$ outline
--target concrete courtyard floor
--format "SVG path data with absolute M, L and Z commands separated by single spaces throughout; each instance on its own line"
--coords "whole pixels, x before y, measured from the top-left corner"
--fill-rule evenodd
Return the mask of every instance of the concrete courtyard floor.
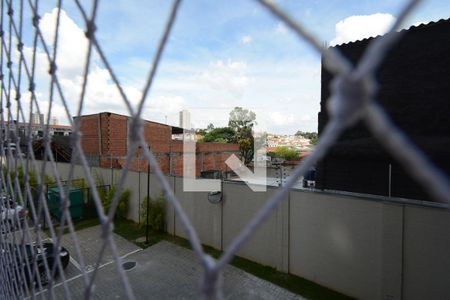
M 192 251 L 166 241 L 161 242 L 144 250 L 117 235 L 113 234 L 119 256 L 126 262 L 135 262 L 136 266 L 125 272 L 128 278 L 136 299 L 201 299 L 200 286 L 202 275 L 202 270 L 195 255 Z M 235 267 L 228 265 L 223 269 L 223 293 L 225 299 L 303 299 L 303 298 L 271 283 L 258 278 Z M 115 261 L 108 246 L 101 262 L 95 283 L 95 288 L 92 299 L 125 299 L 126 295 L 123 284 L 119 278 Z M 91 277 L 103 241 L 100 236 L 101 231 L 99 226 L 77 231 L 78 242 L 85 263 L 84 270 Z M 84 299 L 84 282 L 81 270 L 81 265 L 75 251 L 74 243 L 69 235 L 65 235 L 61 244 L 71 252 L 71 261 L 65 272 L 65 278 L 68 283 L 68 289 L 72 299 Z M 62 283 L 57 283 L 54 290 L 57 300 L 64 296 L 64 291 Z M 41 295 L 46 296 L 47 291 L 43 291 Z

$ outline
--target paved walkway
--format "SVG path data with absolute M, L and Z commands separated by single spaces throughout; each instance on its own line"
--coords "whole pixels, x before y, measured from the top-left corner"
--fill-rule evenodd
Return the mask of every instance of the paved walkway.
M 192 251 L 168 242 L 163 241 L 149 248 L 142 250 L 119 236 L 114 235 L 118 251 L 124 262 L 136 262 L 136 266 L 126 272 L 135 295 L 137 299 L 195 299 L 202 298 L 199 290 L 202 274 L 202 270 L 195 255 Z M 269 282 L 265 281 L 232 266 L 227 266 L 223 271 L 223 288 L 225 299 L 304 299 Z M 117 272 L 117 268 L 109 251 L 108 251 L 101 264 L 95 284 L 94 299 L 126 299 L 126 294 Z M 92 267 L 101 245 L 100 234 L 100 228 L 98 226 L 77 232 L 82 253 L 86 260 L 86 270 L 91 275 Z M 69 266 L 65 273 L 72 299 L 82 299 L 84 288 L 83 280 L 78 269 L 79 265 L 69 236 L 65 236 L 63 246 L 69 249 L 73 257 Z M 58 285 L 55 293 L 58 298 L 63 295 L 62 285 Z

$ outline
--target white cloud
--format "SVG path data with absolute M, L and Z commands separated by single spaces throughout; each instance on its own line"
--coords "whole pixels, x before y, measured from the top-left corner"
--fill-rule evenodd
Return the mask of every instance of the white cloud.
M 252 41 L 252 37 L 248 35 L 244 35 L 246 36 L 242 36 L 240 42 L 243 44 L 250 44 Z
M 313 119 L 314 118 L 310 115 L 303 115 L 300 117 L 300 121 L 306 122 L 308 121 L 312 121 Z
M 156 96 L 152 96 L 147 100 L 144 108 L 142 117 L 146 120 L 157 121 L 155 122 L 166 123 L 172 125 L 178 126 L 179 124 L 178 114 L 181 110 L 186 108 L 186 102 L 183 96 L 176 95 L 160 95 Z
M 287 29 L 286 25 L 282 24 L 284 23 L 279 22 L 276 26 L 275 28 L 275 32 L 279 34 L 286 34 L 288 30 Z
M 183 109 L 185 105 L 185 100 L 182 96 L 174 95 L 166 95 L 162 96 L 158 96 L 152 97 L 147 101 L 146 108 L 152 113 L 162 113 L 162 114 L 166 113 L 170 114 L 177 113 Z
M 386 13 L 378 13 L 370 15 L 360 15 L 352 16 L 348 17 L 343 20 L 339 21 L 335 26 L 336 36 L 330 43 L 332 46 L 344 43 L 358 40 L 379 35 L 386 33 L 395 20 L 395 17 L 390 14 Z
M 49 113 L 63 124 L 68 124 L 70 118 L 76 114 L 78 110 L 81 89 L 83 80 L 82 75 L 85 61 L 88 42 L 82 29 L 75 24 L 65 11 L 61 11 L 58 46 L 57 51 L 57 68 L 56 72 L 69 112 L 72 116 L 68 117 L 59 93 L 55 87 L 54 91 L 52 105 L 49 112 L 50 95 L 49 97 L 50 76 L 48 72 L 49 66 L 48 58 L 41 45 L 36 50 L 36 62 L 35 75 L 36 89 L 35 93 L 40 112 L 44 114 L 46 120 Z M 98 58 L 93 55 L 82 114 L 89 114 L 104 111 L 109 111 L 121 114 L 129 114 L 118 90 L 112 81 L 108 71 L 99 65 Z M 56 15 L 58 10 L 54 9 L 51 13 L 45 13 L 39 25 L 49 50 L 52 53 Z M 131 103 L 135 108 L 142 95 L 140 90 L 130 85 L 121 85 Z M 29 111 L 30 93 L 22 93 L 21 106 L 26 119 L 28 119 Z M 32 60 L 33 49 L 28 45 L 24 45 L 24 56 L 29 66 Z M 14 61 L 18 60 L 18 52 L 14 51 Z M 33 103 L 33 112 L 37 111 L 36 105 Z M 22 86 L 27 86 L 28 82 L 24 82 Z M 28 80 L 24 75 L 24 81 Z
M 199 75 L 200 84 L 204 83 L 214 89 L 229 92 L 234 98 L 241 98 L 251 79 L 246 75 L 247 65 L 245 62 L 239 61 L 230 61 L 226 62 L 219 60 L 209 64 L 208 68 Z
M 318 108 L 319 79 L 313 77 L 319 66 L 303 60 L 299 61 L 285 60 L 259 60 L 255 63 L 223 56 L 217 59 L 209 61 L 184 61 L 165 59 L 162 64 L 144 108 L 143 117 L 146 119 L 178 126 L 178 112 L 185 108 L 192 112 L 192 122 L 198 127 L 204 127 L 211 122 L 218 126 L 226 126 L 229 113 L 235 106 L 241 106 L 257 112 L 258 125 L 264 125 L 268 130 L 278 132 L 294 132 L 299 129 L 307 130 L 302 126 L 314 127 L 316 117 L 308 121 L 303 120 L 302 114 L 314 115 Z M 61 13 L 60 41 L 58 48 L 57 74 L 71 113 L 75 114 L 78 108 L 87 43 L 83 30 L 75 24 L 67 13 Z M 83 111 L 82 114 L 88 114 L 109 111 L 121 114 L 128 114 L 126 107 L 108 72 L 99 62 L 98 57 L 94 57 L 91 66 Z M 135 108 L 142 95 L 141 89 L 147 74 L 149 65 L 148 61 L 132 60 L 126 57 L 114 68 L 123 83 L 122 88 Z M 38 48 L 38 62 L 36 72 L 38 97 L 41 111 L 47 115 L 49 78 L 47 58 L 43 50 Z M 41 25 L 46 41 L 51 44 L 56 11 L 44 15 Z M 69 123 L 61 102 L 57 96 L 52 107 L 52 116 L 56 116 L 62 123 Z M 25 47 L 27 60 L 31 61 L 31 48 Z M 292 111 L 300 104 L 302 108 L 301 114 Z M 274 108 L 278 113 L 272 114 Z
M 64 10 L 61 10 L 58 40 L 57 63 L 59 75 L 68 77 L 81 76 L 86 56 L 88 43 L 83 30 L 68 16 Z M 57 16 L 57 10 L 56 8 L 49 13 L 44 14 L 40 23 L 40 27 L 47 45 L 53 45 L 56 18 Z
M 256 112 L 258 125 L 272 132 L 290 133 L 299 130 L 317 130 L 317 113 L 319 109 L 320 95 L 320 77 L 315 76 L 320 73 L 320 65 L 303 60 L 294 61 L 290 60 L 259 60 L 253 64 L 241 61 L 228 61 L 218 60 L 205 65 L 189 62 L 169 62 L 170 70 L 175 69 L 184 71 L 166 74 L 157 78 L 153 91 L 153 95 L 181 95 L 185 101 L 185 108 L 191 111 L 191 121 L 197 128 L 203 128 L 212 123 L 217 126 L 226 126 L 230 111 L 236 106 L 241 106 Z M 178 124 L 177 113 L 168 114 L 168 124 Z M 164 120 L 164 112 L 161 111 L 162 117 L 157 118 L 153 117 L 153 120 Z M 272 111 L 279 112 L 272 117 Z M 302 117 L 302 115 L 308 115 L 313 117 Z M 242 97 L 235 97 L 242 93 Z
M 59 122 L 61 120 L 62 116 L 66 116 L 65 107 L 64 109 L 63 105 L 57 102 L 53 102 L 51 108 L 51 117 L 56 117 Z M 49 101 L 47 100 L 43 100 L 42 96 L 38 101 L 39 109 L 40 107 L 40 112 L 44 114 L 45 116 L 45 122 L 47 121 L 48 115 L 48 111 Z M 34 112 L 37 112 L 36 108 L 35 110 L 34 108 Z M 63 122 L 66 123 L 68 122 Z
M 62 88 L 64 96 L 72 116 L 76 114 L 78 110 L 79 101 L 83 78 L 82 77 L 86 57 L 88 42 L 83 31 L 62 9 L 60 19 L 59 37 L 57 52 L 57 76 Z M 83 109 L 82 114 L 88 114 L 109 111 L 121 114 L 128 114 L 126 106 L 116 86 L 112 81 L 108 71 L 99 65 L 97 56 L 93 54 L 88 80 Z M 48 71 L 48 59 L 43 49 L 37 48 L 37 59 L 36 78 L 38 79 L 37 87 L 41 96 L 38 102 L 40 106 L 41 112 L 47 114 L 48 85 L 50 78 Z M 47 45 L 51 46 L 53 44 L 55 24 L 57 9 L 53 9 L 52 13 L 45 13 L 40 23 L 40 27 Z M 63 108 L 61 100 L 56 95 L 51 111 L 52 115 L 57 117 L 63 123 L 68 124 L 68 117 Z M 137 88 L 127 85 L 123 85 L 122 88 L 133 106 L 136 106 L 143 94 Z M 28 61 L 31 61 L 31 48 L 25 47 L 25 55 Z
M 294 124 L 296 121 L 296 119 L 293 114 L 289 114 L 278 112 L 272 112 L 270 116 L 270 120 L 277 126 L 284 126 Z

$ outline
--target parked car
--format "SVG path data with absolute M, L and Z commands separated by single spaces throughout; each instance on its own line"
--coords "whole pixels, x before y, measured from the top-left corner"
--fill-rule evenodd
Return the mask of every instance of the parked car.
M 315 167 L 310 168 L 312 169 L 307 170 L 309 171 L 305 174 L 303 181 L 303 187 L 306 188 L 314 188 L 315 186 L 315 174 L 316 172 Z
M 10 196 L 5 194 L 0 194 L 0 224 L 3 232 L 8 229 L 6 223 L 8 223 L 10 227 L 9 230 L 13 230 L 18 228 L 19 223 L 22 225 L 26 215 L 26 210 L 22 206 L 17 204 Z
M 32 284 L 37 287 L 39 277 L 42 286 L 47 285 L 50 279 L 45 268 L 45 261 L 46 261 L 50 272 L 57 262 L 57 253 L 55 245 L 52 243 L 43 243 L 42 247 L 38 245 L 14 245 L 10 243 L 3 243 L 1 246 L 1 252 L 3 256 L 8 251 L 14 251 L 15 255 L 17 262 L 16 264 L 12 262 L 11 263 L 15 271 L 17 276 L 21 277 L 23 273 L 27 284 Z M 59 253 L 59 257 L 63 271 L 69 265 L 70 255 L 66 248 L 60 246 Z M 58 266 L 56 265 L 55 277 L 59 276 Z M 33 271 L 36 266 L 37 268 L 33 276 Z M 30 272 L 28 272 L 28 267 L 30 268 Z M 37 265 L 33 265 L 35 261 Z
M 10 150 L 12 154 L 15 154 L 17 149 L 17 147 L 15 143 L 6 143 L 5 141 L 4 147 L 4 151 L 7 156 L 8 154 L 8 153 Z
M 9 143 L 8 145 L 7 143 L 7 148 L 8 148 L 12 150 L 16 150 L 16 144 L 14 143 Z

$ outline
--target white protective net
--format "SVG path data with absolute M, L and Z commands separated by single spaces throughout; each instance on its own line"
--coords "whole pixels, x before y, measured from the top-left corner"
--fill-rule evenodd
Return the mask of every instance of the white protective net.
M 401 36 L 397 31 L 406 17 L 417 5 L 419 1 L 409 1 L 388 33 L 382 37 L 373 40 L 357 66 L 352 65 L 334 49 L 325 47 L 299 23 L 275 5 L 272 1 L 262 0 L 256 1 L 322 55 L 324 64 L 329 71 L 337 75 L 332 87 L 332 96 L 329 101 L 330 120 L 313 153 L 298 166 L 287 181 L 262 208 L 216 261 L 204 252 L 196 233 L 160 168 L 143 135 L 142 112 L 150 89 L 157 73 L 158 65 L 180 8 L 180 0 L 174 0 L 163 31 L 138 104 L 134 105 L 127 97 L 96 36 L 97 1 L 93 0 L 90 11 L 85 10 L 78 0 L 74 1 L 85 22 L 85 33 L 88 44 L 84 66 L 82 87 L 76 112 L 70 111 L 63 86 L 58 77 L 57 59 L 59 40 L 59 25 L 62 1 L 58 1 L 58 12 L 53 40 L 45 40 L 39 25 L 39 0 L 23 1 L 1 0 L 1 123 L 3 129 L 0 133 L 2 169 L 0 183 L 2 206 L 7 212 L 1 219 L 0 256 L 0 295 L 1 299 L 34 298 L 71 298 L 71 291 L 65 276 L 64 248 L 60 247 L 63 234 L 68 233 L 75 247 L 72 255 L 79 262 L 85 298 L 93 297 L 94 284 L 98 278 L 98 267 L 86 272 L 85 263 L 86 259 L 81 253 L 77 236 L 68 207 L 68 193 L 60 179 L 51 149 L 50 127 L 46 125 L 43 135 L 45 160 L 39 165 L 34 157 L 31 121 L 27 123 L 33 113 L 47 113 L 49 125 L 53 104 L 57 97 L 61 102 L 73 131 L 71 138 L 72 152 L 72 162 L 67 181 L 74 179 L 75 162 L 82 166 L 87 183 L 91 189 L 102 229 L 103 244 L 96 260 L 96 267 L 100 264 L 108 246 L 111 251 L 119 278 L 128 298 L 134 299 L 134 294 L 122 265 L 122 260 L 112 237 L 113 219 L 117 210 L 120 192 L 124 189 L 127 175 L 135 150 L 140 146 L 165 191 L 167 199 L 173 207 L 188 235 L 192 247 L 201 262 L 203 270 L 203 281 L 201 290 L 205 298 L 221 298 L 220 278 L 222 269 L 282 200 L 300 177 L 325 155 L 344 129 L 362 119 L 372 133 L 383 145 L 438 202 L 450 203 L 450 186 L 444 174 L 427 161 L 421 153 L 390 120 L 388 116 L 373 99 L 377 86 L 373 73 Z M 130 117 L 129 147 L 124 166 L 121 171 L 116 192 L 109 210 L 104 212 L 88 160 L 81 147 L 79 123 L 73 117 L 82 115 L 89 72 L 94 53 L 101 60 L 117 88 Z M 45 192 L 45 172 L 48 168 L 52 172 L 61 198 L 63 210 L 59 227 L 52 224 Z M 35 85 L 41 80 L 36 77 L 37 49 L 44 52 L 48 65 L 49 92 L 48 107 L 41 107 Z M 23 27 L 33 31 L 32 44 L 26 45 L 30 51 L 24 51 Z M 14 143 L 20 135 L 27 146 L 25 153 Z M 55 260 L 43 259 L 40 255 L 44 250 L 53 253 Z M 23 135 L 19 134 L 19 123 L 28 124 Z M 22 209 L 26 209 L 28 217 L 21 221 Z M 54 242 L 50 245 L 46 243 L 49 238 Z M 55 272 L 60 275 L 55 280 Z

